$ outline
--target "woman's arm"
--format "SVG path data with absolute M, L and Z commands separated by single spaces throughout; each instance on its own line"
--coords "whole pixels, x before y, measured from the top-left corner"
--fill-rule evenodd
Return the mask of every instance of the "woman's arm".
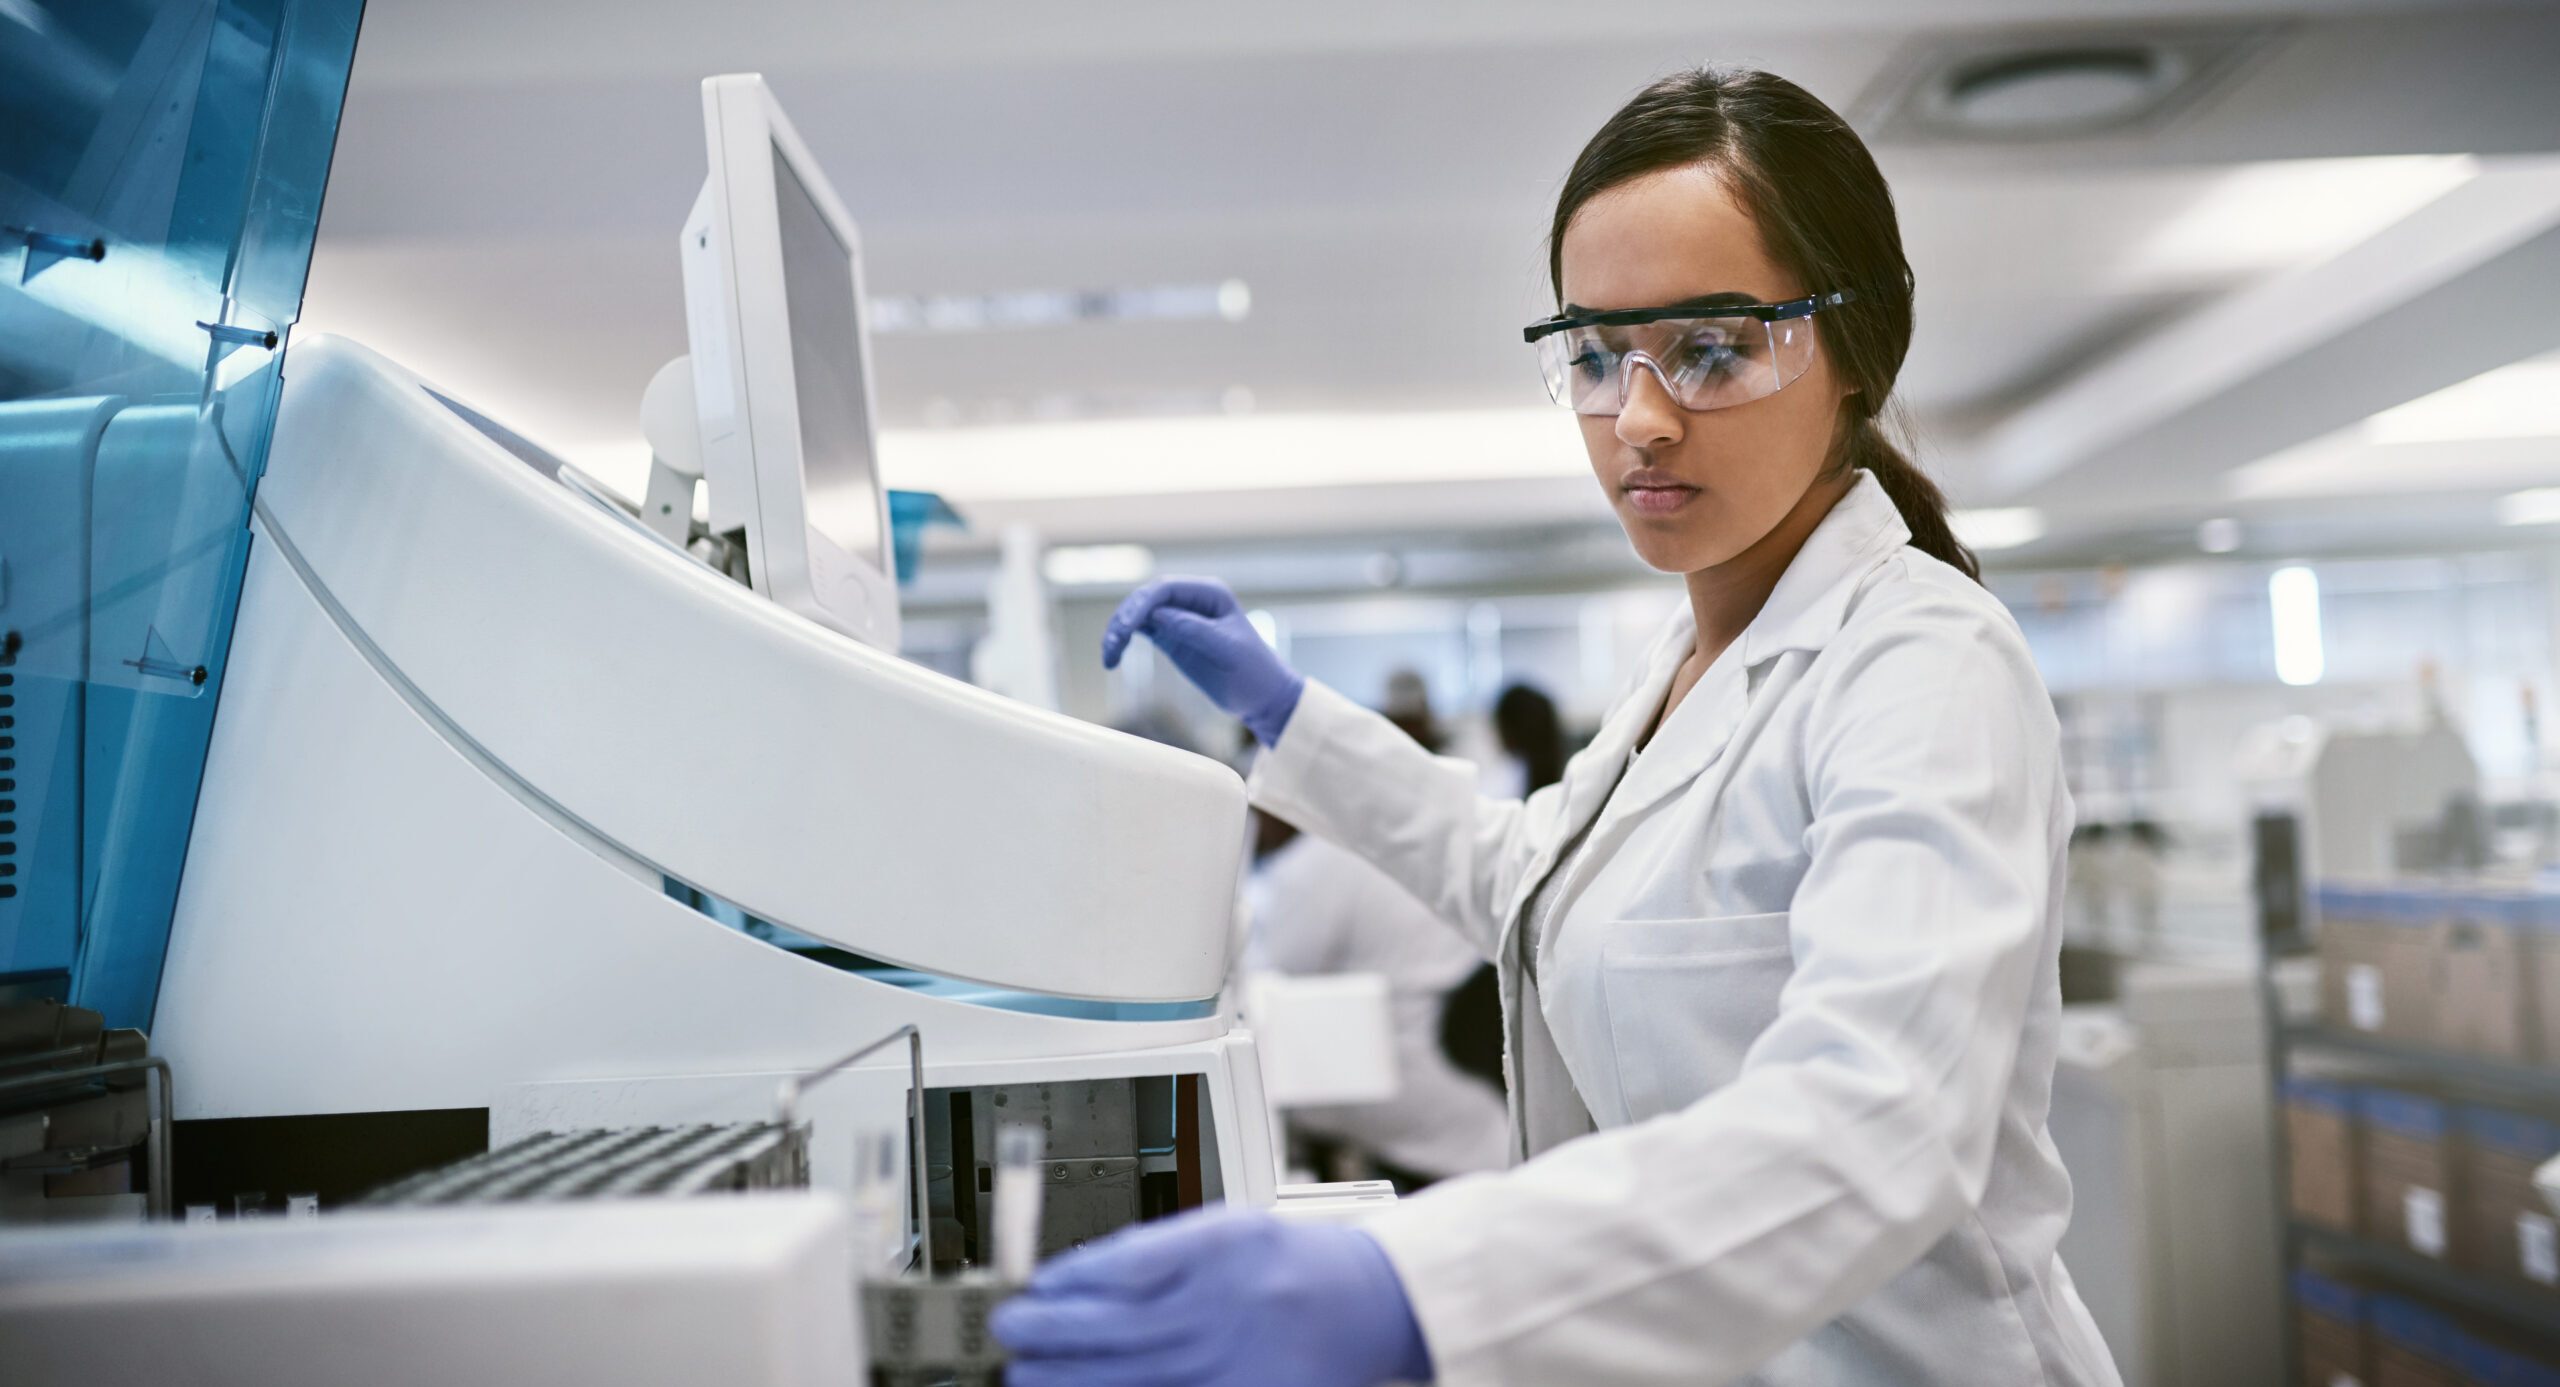
M 1257 807 L 1364 856 L 1489 957 L 1497 946 L 1507 903 L 1550 833 L 1561 803 L 1561 786 L 1546 787 L 1525 801 L 1489 799 L 1477 793 L 1478 770 L 1469 762 L 1433 755 L 1388 720 L 1314 681 L 1307 681 L 1285 730 L 1260 758 L 1248 786 Z
M 1560 792 L 1550 789 L 1526 802 L 1488 800 L 1475 794 L 1476 771 L 1469 763 L 1432 756 L 1388 721 L 1309 681 L 1287 666 L 1252 628 L 1231 590 L 1212 579 L 1166 578 L 1147 583 L 1124 600 L 1105 629 L 1104 666 L 1115 668 L 1133 637 L 1144 634 L 1219 706 L 1242 720 L 1267 750 L 1253 781 L 1256 804 L 1304 831 L 1315 833 L 1368 858 L 1490 956 L 1501 933 L 1500 912 L 1543 840 L 1537 834 L 1560 810 Z
M 1774 1021 L 1750 1047 L 1738 1079 L 1677 1113 L 1571 1142 L 1509 1173 L 1444 1184 L 1366 1224 L 1390 1252 L 1446 1385 L 1580 1381 L 1716 1384 L 1742 1377 L 1909 1268 L 1980 1207 L 2004 1123 L 2038 1118 L 2006 1111 L 2034 990 L 2055 966 L 2050 920 L 2058 871 L 2061 795 L 2052 709 L 2014 631 L 1945 599 L 1875 639 L 1835 643 L 1803 753 L 1810 806 L 1809 868 L 1791 904 L 1793 968 Z M 1986 1358 L 1982 1380 L 2015 1380 Z

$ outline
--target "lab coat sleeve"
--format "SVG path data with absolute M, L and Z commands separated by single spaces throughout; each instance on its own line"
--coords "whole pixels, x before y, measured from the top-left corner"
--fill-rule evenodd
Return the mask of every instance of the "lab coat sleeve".
M 1860 645 L 1844 634 L 1819 658 L 1842 661 L 1818 687 L 1801 748 L 1811 813 L 1807 872 L 1790 903 L 1791 976 L 1735 1079 L 1682 1110 L 1571 1142 L 1509 1172 L 1442 1184 L 1370 1224 L 1404 1279 L 1445 1387 L 1559 1382 L 1710 1385 L 1737 1380 L 1839 1315 L 1974 1217 L 1988 1180 L 2032 990 L 2055 969 L 2048 903 L 2065 819 L 2052 710 L 2013 626 L 1943 594 L 1935 618 L 1919 613 Z M 1985 1345 L 1984 1381 L 2021 1381 Z
M 1429 753 L 1388 720 L 1310 679 L 1284 732 L 1258 761 L 1249 786 L 1254 804 L 1295 825 L 1363 856 L 1464 936 L 1480 954 L 1489 958 L 1497 946 L 1505 907 L 1537 852 L 1538 830 L 1557 814 L 1561 788 L 1547 787 L 1525 801 L 1492 799 L 1477 794 L 1478 770 L 1468 762 Z

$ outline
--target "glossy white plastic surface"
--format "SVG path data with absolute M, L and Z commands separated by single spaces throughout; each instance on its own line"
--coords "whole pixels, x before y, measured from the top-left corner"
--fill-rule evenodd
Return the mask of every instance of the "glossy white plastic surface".
M 865 1378 L 845 1211 L 834 1197 L 805 1193 L 422 1210 L 346 1211 L 313 1218 L 24 1231 L 0 1242 L 0 1373 L 14 1387 L 258 1384 L 262 1387 L 419 1387 L 455 1383 L 544 1383 L 572 1387 L 839 1387 Z
M 345 635 L 519 796 L 633 859 L 781 925 L 877 958 L 959 978 L 1073 997 L 1137 1003 L 1214 997 L 1226 978 L 1245 803 L 1241 782 L 1219 763 L 1060 716 L 1039 712 L 871 650 L 789 612 L 701 566 L 528 466 L 441 404 L 409 373 L 343 338 L 296 342 L 260 503 L 268 549 L 282 550 Z M 507 864 L 457 857 L 452 872 L 502 876 Z M 250 651 L 260 637 L 245 609 L 238 639 Z M 253 693 L 226 689 L 223 723 Z
M 439 728 L 366 660 L 262 528 L 249 568 L 153 1028 L 154 1047 L 188 1076 L 179 1087 L 181 1119 L 487 1107 L 496 1143 L 543 1129 L 768 1119 L 781 1077 L 814 1068 L 904 1023 L 926 1036 L 929 1086 L 1200 1073 L 1218 1143 L 1217 1185 L 1268 1202 L 1273 1156 L 1255 1049 L 1223 1010 L 1171 1020 L 1099 1020 L 998 1009 L 913 991 L 788 953 L 669 898 L 658 875 L 515 787 L 453 729 Z M 892 1056 L 819 1085 L 806 1100 L 815 1183 L 846 1190 L 856 1134 L 904 1126 L 905 1061 Z
M 810 1069 L 902 1023 L 922 1028 L 933 1064 L 1169 1047 L 1217 1037 L 1227 1018 L 1120 1022 L 1025 1014 L 924 995 L 793 956 L 667 897 L 660 882 L 545 816 L 405 704 L 343 637 L 271 542 L 254 547 L 153 1025 L 154 1046 L 189 1076 L 179 1086 L 181 1118 L 487 1107 L 512 1083 Z

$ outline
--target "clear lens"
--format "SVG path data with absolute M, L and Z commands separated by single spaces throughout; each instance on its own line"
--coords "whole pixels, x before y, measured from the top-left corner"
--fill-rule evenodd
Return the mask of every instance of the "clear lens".
M 1541 367 L 1553 398 L 1584 415 L 1615 415 L 1622 410 L 1636 370 L 1650 371 L 1676 403 L 1690 412 L 1724 408 L 1763 398 L 1799 378 L 1811 363 L 1814 336 L 1810 317 L 1767 323 L 1743 317 L 1679 319 L 1629 326 L 1588 326 L 1557 332 L 1538 340 Z

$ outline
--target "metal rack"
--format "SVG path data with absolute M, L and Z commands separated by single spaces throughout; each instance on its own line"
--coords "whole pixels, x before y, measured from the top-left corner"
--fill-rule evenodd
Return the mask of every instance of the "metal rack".
M 146 1074 L 158 1080 L 145 1144 L 149 1187 L 146 1202 L 149 1217 L 164 1221 L 173 1215 L 171 1132 L 175 1108 L 171 1066 L 164 1057 L 147 1055 L 65 1070 L 42 1070 L 0 1079 L 0 1095 L 61 1095 L 125 1075 Z
M 2383 1037 L 2316 1024 L 2296 1024 L 2282 1028 L 2285 1047 L 2354 1055 L 2374 1069 L 2386 1069 L 2414 1079 L 2430 1079 L 2508 1094 L 2527 1101 L 2560 1105 L 2560 1070 L 2478 1057 L 2390 1040 Z
M 2388 1245 L 2310 1225 L 2294 1223 L 2290 1239 L 2295 1261 L 2304 1253 L 2418 1291 L 2429 1298 L 2560 1343 L 2560 1298 L 2532 1292 Z
M 2287 1275 L 2309 1258 L 2344 1267 L 2487 1320 L 2560 1344 L 2560 1295 L 2550 1295 L 2381 1242 L 2292 1219 L 2288 1191 L 2283 1232 Z M 2441 1082 L 2560 1111 L 2560 1071 L 2462 1054 L 2318 1024 L 2276 1022 L 2271 1025 L 2271 1074 L 2280 1088 L 2275 1108 L 2276 1146 L 2280 1182 L 2290 1167 L 2280 1087 L 2298 1050 L 2348 1057 L 2376 1077 Z M 2299 1380 L 2298 1346 L 2290 1329 L 2284 1334 L 2289 1380 Z M 2270 1017 L 2277 1017 L 2275 989 L 2269 985 Z

